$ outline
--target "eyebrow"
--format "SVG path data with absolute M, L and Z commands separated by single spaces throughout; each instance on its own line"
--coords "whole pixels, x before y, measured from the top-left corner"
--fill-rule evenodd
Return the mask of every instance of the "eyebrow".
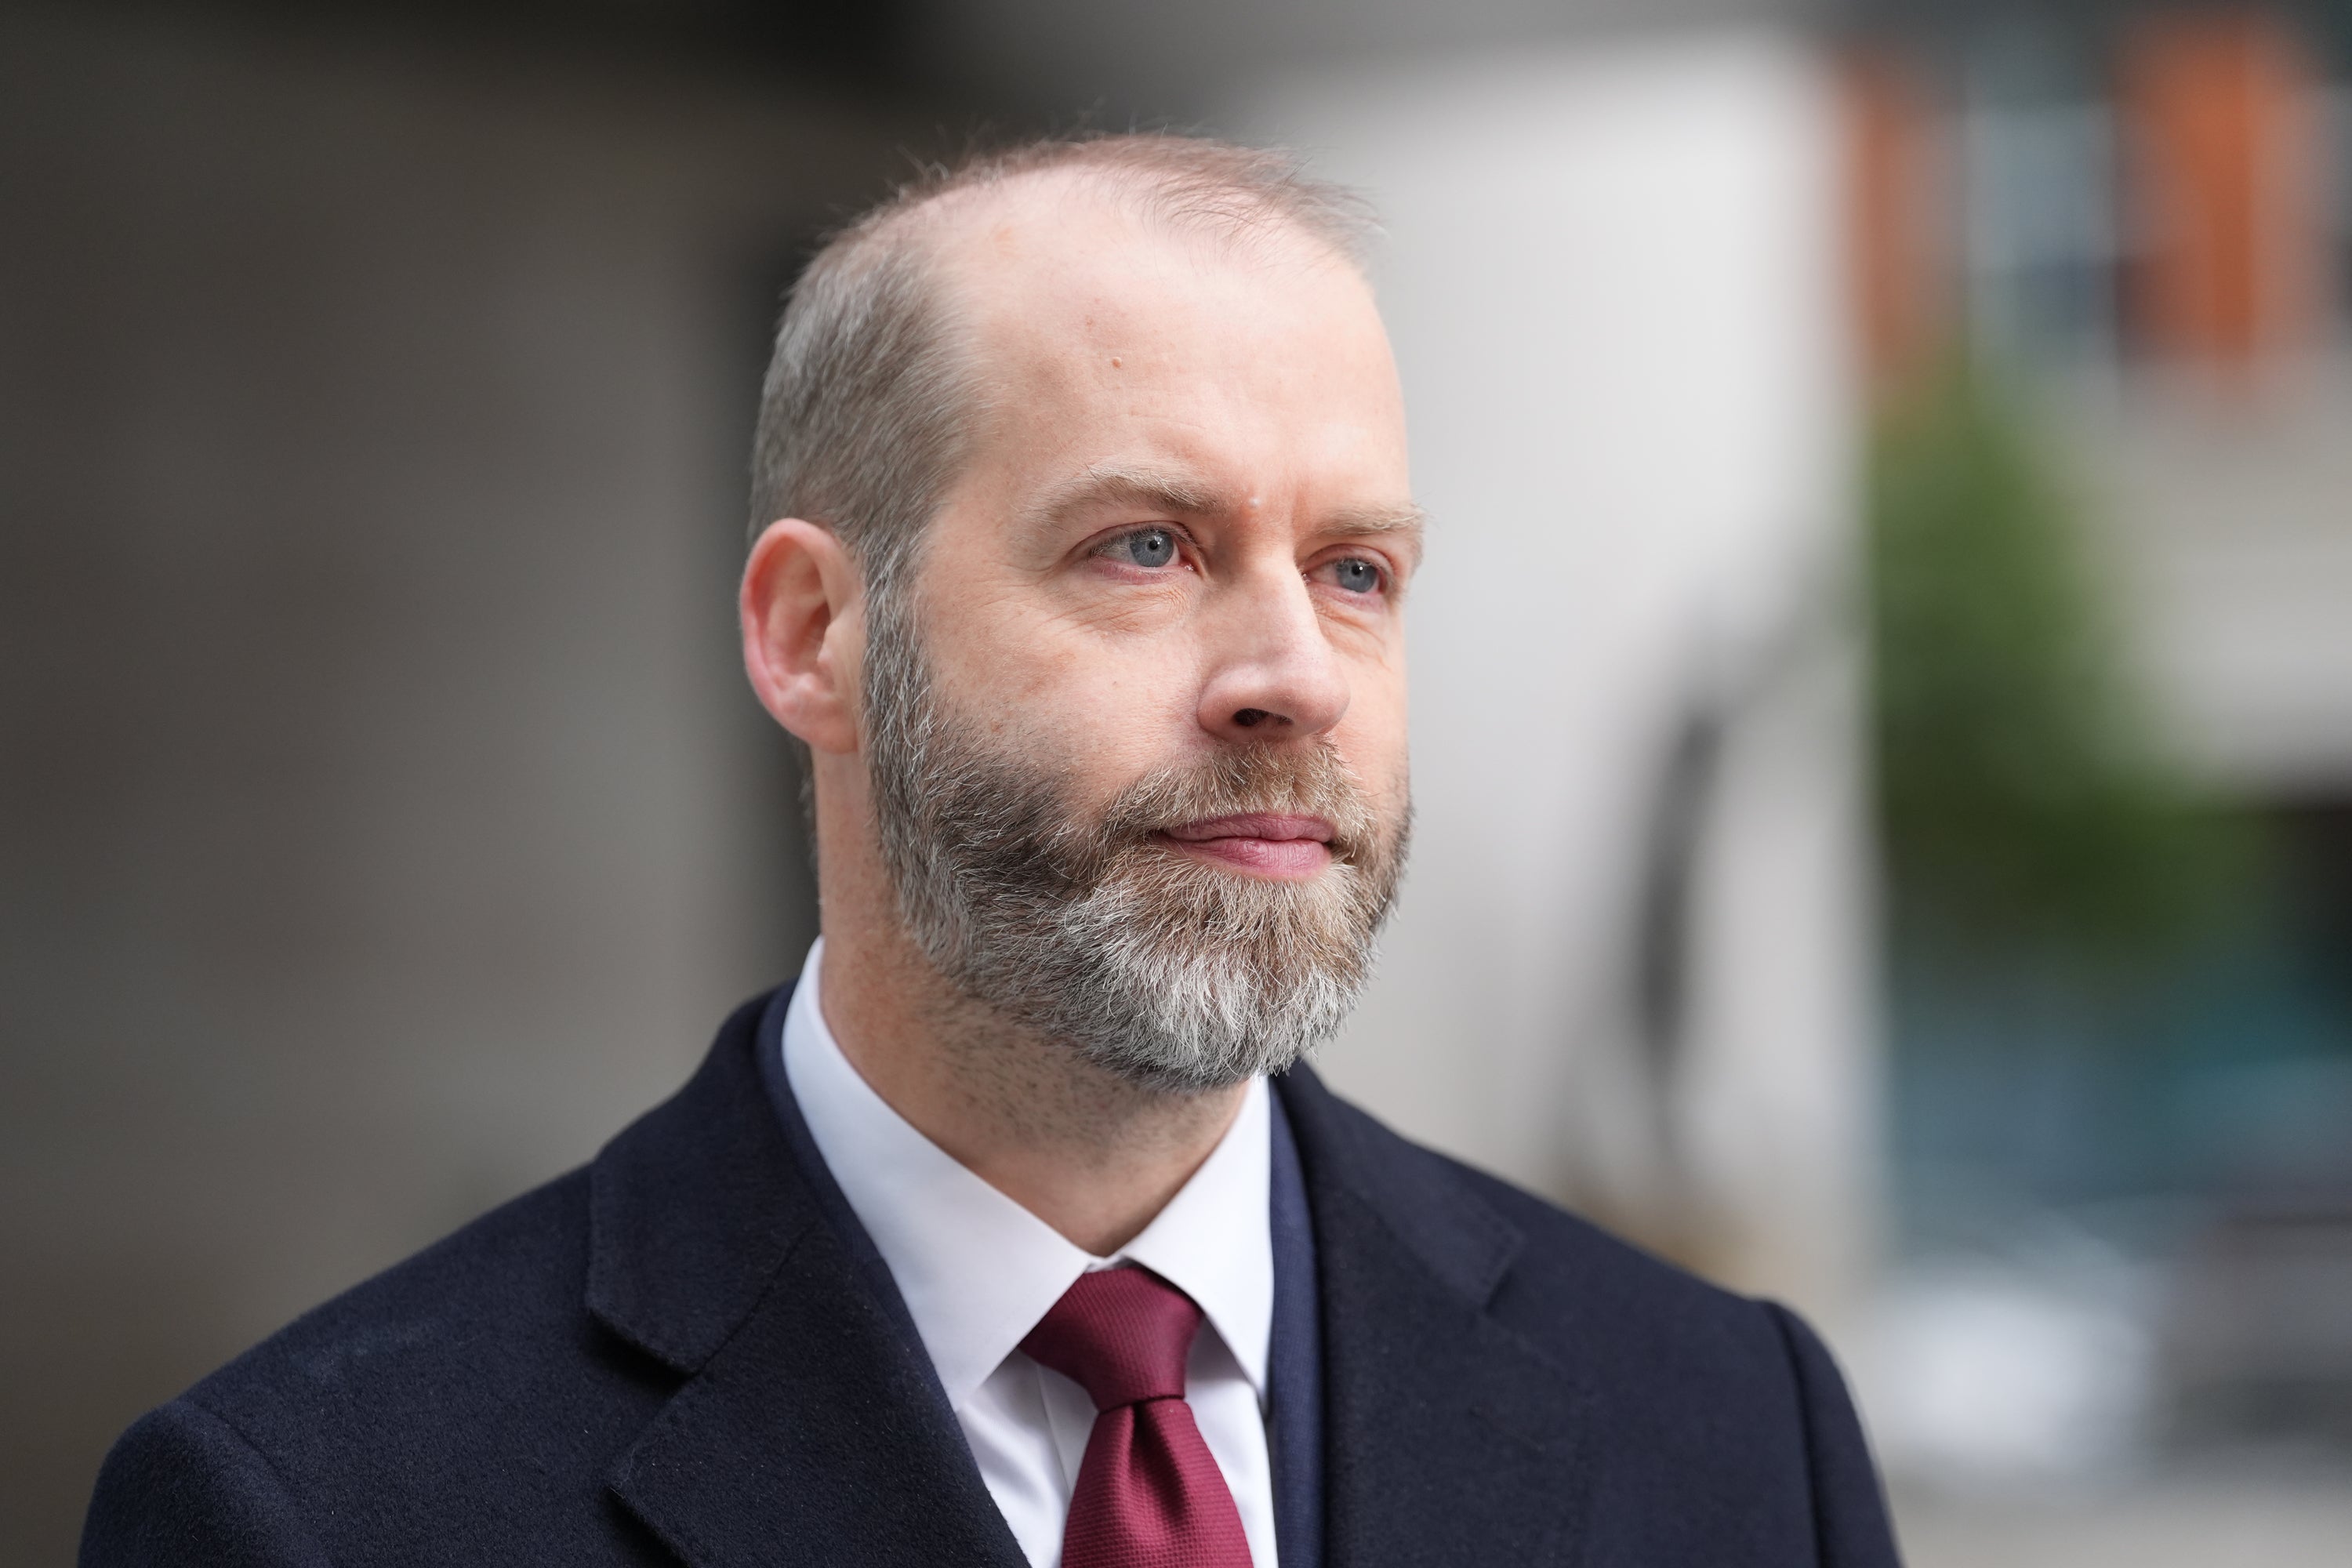
M 1429 520 L 1425 510 L 1409 502 L 1402 506 L 1340 510 L 1313 530 L 1310 539 L 1387 538 L 1400 540 L 1409 551 L 1413 563 L 1417 565 Z
M 1034 528 L 1047 529 L 1078 513 L 1097 508 L 1127 505 L 1185 517 L 1238 513 L 1244 509 L 1236 494 L 1180 469 L 1097 464 L 1054 489 L 1024 512 L 1024 521 Z M 1429 518 L 1423 509 L 1410 504 L 1343 509 L 1324 518 L 1308 535 L 1313 540 L 1387 537 L 1402 539 L 1417 559 Z
M 1182 470 L 1096 464 L 1055 488 L 1024 511 L 1024 521 L 1045 528 L 1082 511 L 1102 507 L 1126 505 L 1185 515 L 1209 515 L 1241 510 L 1234 495 Z

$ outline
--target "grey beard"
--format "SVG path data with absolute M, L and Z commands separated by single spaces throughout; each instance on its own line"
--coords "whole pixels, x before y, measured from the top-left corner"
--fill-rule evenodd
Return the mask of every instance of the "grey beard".
M 1000 747 L 943 709 L 914 629 L 890 605 L 870 602 L 865 684 L 868 759 L 880 847 L 908 931 L 931 964 L 969 996 L 1129 1082 L 1160 1091 L 1197 1092 L 1284 1070 L 1337 1032 L 1362 992 L 1404 863 L 1410 812 L 1383 824 L 1335 751 L 1322 743 L 1228 748 L 1192 765 L 1158 771 L 1125 789 L 1092 820 L 1079 820 L 1056 787 L 1055 765 Z M 1249 811 L 1317 815 L 1333 825 L 1332 864 L 1310 882 L 1265 880 L 1202 864 L 1159 838 L 1165 827 Z

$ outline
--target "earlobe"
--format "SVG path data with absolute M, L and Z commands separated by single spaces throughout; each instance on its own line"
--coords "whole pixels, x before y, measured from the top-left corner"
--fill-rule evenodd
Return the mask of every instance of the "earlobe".
M 771 524 L 753 544 L 741 581 L 739 606 L 745 668 L 756 695 L 776 721 L 817 751 L 847 753 L 856 750 L 855 640 L 854 623 L 861 594 L 859 576 L 839 540 L 830 531 L 800 519 L 784 519 Z

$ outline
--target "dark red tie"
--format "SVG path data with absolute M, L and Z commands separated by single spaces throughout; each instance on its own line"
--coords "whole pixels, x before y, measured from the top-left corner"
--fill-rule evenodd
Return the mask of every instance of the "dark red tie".
M 1250 1568 L 1248 1544 L 1232 1496 L 1184 1399 L 1187 1356 L 1202 1321 L 1201 1309 L 1181 1291 L 1144 1269 L 1129 1267 L 1087 1273 L 1075 1283 L 1021 1344 L 1027 1355 L 1082 1385 L 1097 1410 L 1075 1489 L 1063 1538 L 1062 1568 Z

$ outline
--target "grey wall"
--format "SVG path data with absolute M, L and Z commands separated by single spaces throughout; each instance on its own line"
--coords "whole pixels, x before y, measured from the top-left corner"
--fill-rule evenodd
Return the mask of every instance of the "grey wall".
M 770 298 L 813 225 L 876 188 L 894 131 L 814 91 L 764 94 L 607 63 L 551 67 L 481 54 L 0 14 L 0 1563 L 66 1561 L 98 1457 L 123 1423 L 297 1311 L 503 1198 L 577 1162 L 688 1072 L 729 1005 L 794 969 L 811 921 L 786 759 L 743 688 L 731 641 L 743 453 Z
M 1466 52 L 1502 51 L 1679 30 L 1811 26 L 1839 12 L 1843 0 L 1192 0 L 1182 5 L 1102 5 L 1094 0 L 901 0 L 910 18 L 905 46 L 908 59 L 932 78 L 1025 102 L 1065 123 L 1076 115 L 1115 129 L 1133 121 L 1219 123 L 1218 115 L 1267 78 L 1310 68 L 1424 65 Z

